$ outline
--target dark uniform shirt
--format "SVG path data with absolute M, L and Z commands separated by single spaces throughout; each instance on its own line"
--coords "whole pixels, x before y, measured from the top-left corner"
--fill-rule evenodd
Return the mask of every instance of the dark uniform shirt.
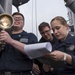
M 0 71 L 23 71 L 32 70 L 32 61 L 25 55 L 18 50 L 12 46 L 8 44 L 7 43 L 4 49 L 0 54 L 1 54 L 0 59 Z M 10 36 L 14 39 L 26 44 L 30 44 L 38 42 L 37 41 L 37 39 L 35 35 L 31 33 L 28 33 L 24 31 L 18 34 L 13 34 Z
M 58 42 L 54 48 L 54 50 L 58 50 L 69 54 L 72 56 L 72 65 L 68 64 L 69 63 L 63 62 L 67 65 L 63 68 L 56 68 L 57 72 L 57 75 L 75 75 L 75 36 L 73 36 L 69 34 L 68 34 L 67 38 L 63 41 L 58 41 Z
M 54 75 L 54 70 L 52 73 L 51 71 L 45 72 L 42 67 L 43 67 L 43 64 L 37 60 L 36 60 L 39 67 L 41 71 L 40 75 Z M 55 45 L 58 41 L 54 35 L 52 33 L 53 39 L 54 40 L 49 41 L 51 40 L 46 40 L 42 37 L 39 41 L 40 43 L 43 42 L 50 42 L 52 45 L 52 47 L 55 46 Z
M 52 33 L 53 39 L 54 40 L 46 40 L 42 37 L 39 41 L 40 42 L 50 42 L 52 45 L 53 47 L 57 42 L 58 40 L 56 38 Z

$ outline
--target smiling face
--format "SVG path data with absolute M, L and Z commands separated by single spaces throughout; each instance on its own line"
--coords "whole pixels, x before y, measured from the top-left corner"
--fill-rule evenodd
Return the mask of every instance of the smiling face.
M 41 36 L 46 40 L 51 40 L 52 38 L 51 30 L 47 25 L 46 27 L 42 27 L 44 28 L 40 31 Z
M 53 38 L 51 33 L 51 29 L 49 24 L 47 22 L 44 22 L 40 23 L 40 25 L 38 27 L 40 33 L 43 38 L 47 41 L 49 41 L 50 39 L 50 42 Z
M 51 21 L 51 25 L 53 32 L 57 39 L 61 40 L 65 40 L 66 36 L 67 38 L 68 32 L 68 26 L 65 20 L 62 20 L 63 18 L 59 19 L 54 19 Z M 64 23 L 64 21 L 65 21 L 65 22 Z
M 13 31 L 17 31 L 16 32 L 18 31 L 21 32 L 23 30 L 24 22 L 25 18 L 24 17 L 21 13 L 17 12 L 16 12 L 12 14 L 12 16 L 14 20 Z
M 19 28 L 21 28 L 22 29 L 24 25 L 24 23 L 23 19 L 21 15 L 15 15 L 13 16 L 14 20 L 14 27 Z

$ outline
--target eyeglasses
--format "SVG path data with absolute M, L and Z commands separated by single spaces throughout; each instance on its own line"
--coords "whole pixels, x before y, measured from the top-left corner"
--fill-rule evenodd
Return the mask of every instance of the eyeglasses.
M 50 32 L 50 30 L 47 30 L 43 32 L 41 31 L 40 33 L 43 35 Z
M 15 17 L 14 20 L 17 21 L 22 21 L 24 19 L 21 17 Z

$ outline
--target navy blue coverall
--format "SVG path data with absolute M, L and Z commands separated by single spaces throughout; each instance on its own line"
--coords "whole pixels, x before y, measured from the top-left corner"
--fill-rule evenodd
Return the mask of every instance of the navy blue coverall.
M 67 65 L 63 68 L 62 67 L 60 68 L 56 68 L 56 75 L 75 75 L 75 36 L 73 36 L 70 34 L 69 33 L 67 37 L 64 41 L 60 41 L 60 39 L 57 44 L 54 48 L 54 50 L 58 50 L 69 54 L 72 56 L 72 64 L 71 65 L 65 62 L 63 62 Z
M 6 44 L 6 45 L 3 51 L 1 52 L 0 53 L 0 75 L 5 75 L 5 72 L 11 72 L 11 75 L 31 75 L 30 72 L 32 69 L 32 64 L 33 66 L 32 60 L 29 59 L 26 55 L 22 53 L 18 50 L 9 44 Z M 26 44 L 30 44 L 38 42 L 37 41 L 37 37 L 32 33 L 28 33 L 24 31 L 23 32 L 16 34 L 11 34 L 11 37 L 14 39 Z

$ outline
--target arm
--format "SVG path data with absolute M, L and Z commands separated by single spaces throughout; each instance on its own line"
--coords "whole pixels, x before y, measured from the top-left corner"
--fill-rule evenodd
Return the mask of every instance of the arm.
M 49 54 L 48 55 L 48 56 L 56 61 L 64 61 L 68 63 L 68 64 L 72 64 L 72 56 L 66 53 L 59 51 L 56 50 L 54 51 Z
M 68 54 L 64 53 L 63 58 L 65 60 L 62 60 L 68 63 L 68 64 L 72 64 L 72 56 Z
M 8 43 L 10 44 L 14 47 L 18 49 L 20 51 L 24 53 L 25 52 L 24 49 L 25 44 L 22 43 L 18 41 L 11 39 L 11 42 Z
M 24 53 L 25 53 L 24 48 L 25 44 L 22 43 L 11 38 L 9 34 L 5 31 L 1 31 L 0 34 L 0 41 L 3 41 L 11 45 L 16 48 L 20 51 Z

